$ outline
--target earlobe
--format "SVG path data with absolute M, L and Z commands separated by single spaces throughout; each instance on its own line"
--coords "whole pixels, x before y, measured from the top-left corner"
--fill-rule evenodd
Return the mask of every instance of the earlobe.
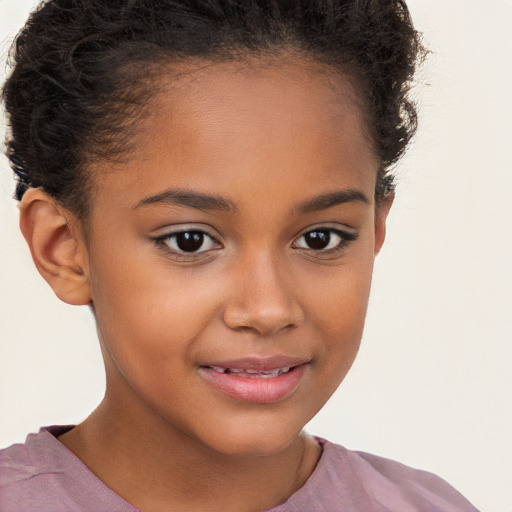
M 87 250 L 81 230 L 79 221 L 67 210 L 61 206 L 50 196 L 41 189 L 30 189 L 24 195 L 20 204 L 20 228 L 29 246 L 35 265 L 40 273 L 61 300 L 69 304 L 78 305 L 88 304 L 91 300 L 88 275 Z
M 375 219 L 375 247 L 374 251 L 376 257 L 381 249 L 385 239 L 386 233 L 386 223 L 389 212 L 394 201 L 394 194 L 388 194 L 382 199 L 379 202 L 376 206 Z

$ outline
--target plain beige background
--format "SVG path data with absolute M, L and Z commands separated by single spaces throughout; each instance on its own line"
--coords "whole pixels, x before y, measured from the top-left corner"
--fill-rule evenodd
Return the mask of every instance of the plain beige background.
M 399 179 L 398 197 L 390 219 L 388 240 L 378 260 L 366 330 L 360 355 L 351 373 L 331 401 L 309 426 L 310 431 L 355 449 L 372 452 L 438 473 L 465 494 L 476 506 L 487 512 L 512 512 L 512 150 L 512 36 L 512 0 L 409 0 L 410 9 L 433 54 L 419 77 L 423 83 L 416 91 L 421 107 L 421 127 L 413 147 L 398 169 Z M 73 423 L 82 420 L 102 398 L 104 379 L 92 318 L 86 308 L 75 308 L 59 302 L 36 272 L 17 226 L 17 208 L 11 197 L 14 184 L 5 158 L 0 163 L 0 447 L 23 440 L 26 434 L 42 425 Z M 34 0 L 0 0 L 0 51 L 4 56 L 15 31 L 21 26 Z

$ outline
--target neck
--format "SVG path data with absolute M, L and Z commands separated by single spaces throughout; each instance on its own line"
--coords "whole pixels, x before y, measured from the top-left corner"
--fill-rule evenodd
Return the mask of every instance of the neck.
M 150 414 L 145 410 L 136 410 L 123 406 L 123 400 L 110 400 L 108 394 L 96 411 L 81 424 L 59 438 L 61 442 L 77 455 L 105 484 L 134 506 L 146 512 L 199 510 L 248 512 L 266 509 L 281 503 L 303 485 L 314 469 L 320 456 L 321 449 L 311 437 L 301 433 L 283 450 L 277 454 L 261 456 L 234 456 L 221 453 L 203 444 L 161 418 Z

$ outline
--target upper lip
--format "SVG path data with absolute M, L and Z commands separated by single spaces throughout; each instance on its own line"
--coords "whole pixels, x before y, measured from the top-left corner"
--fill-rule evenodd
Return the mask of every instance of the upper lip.
M 260 371 L 267 371 L 282 368 L 298 366 L 309 362 L 309 359 L 300 357 L 295 357 L 283 355 L 272 355 L 274 356 L 260 357 L 250 356 L 237 359 L 223 360 L 216 360 L 200 366 L 207 367 L 215 367 L 246 369 Z

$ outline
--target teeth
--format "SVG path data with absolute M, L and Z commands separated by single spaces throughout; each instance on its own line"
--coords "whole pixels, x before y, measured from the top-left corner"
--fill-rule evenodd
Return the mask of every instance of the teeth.
M 280 376 L 285 373 L 289 372 L 292 367 L 288 367 L 278 368 L 270 370 L 263 370 L 261 371 L 253 369 L 230 368 L 226 368 L 218 366 L 211 366 L 210 368 L 215 371 L 224 374 L 228 374 L 235 375 L 243 377 L 262 378 L 271 378 Z
M 265 370 L 261 371 L 262 374 L 267 375 L 277 375 L 279 373 L 280 369 L 275 369 L 271 370 Z
M 227 369 L 222 367 L 216 366 L 211 366 L 211 370 L 212 369 L 217 372 L 222 373 L 226 373 Z

